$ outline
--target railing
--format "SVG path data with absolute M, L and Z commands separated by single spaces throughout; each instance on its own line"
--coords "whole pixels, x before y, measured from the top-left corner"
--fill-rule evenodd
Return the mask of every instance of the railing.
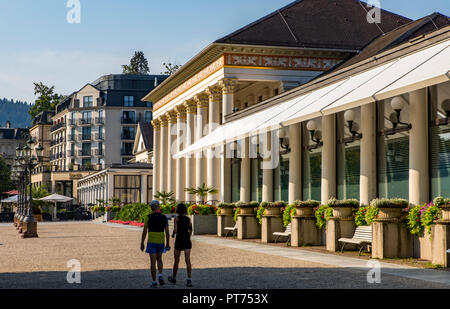
M 78 119 L 78 125 L 91 125 L 92 123 L 92 118 L 85 118 L 87 119 L 81 118 L 83 119 Z
M 95 123 L 98 124 L 104 124 L 104 117 L 98 117 L 95 119 Z
M 52 126 L 50 131 L 53 132 L 61 128 L 65 127 L 66 123 L 65 122 L 61 122 L 57 124 L 53 126 Z
M 96 149 L 95 152 L 95 156 L 104 156 L 103 151 L 103 149 Z
M 92 135 L 86 134 L 82 134 L 78 135 L 78 140 L 81 141 L 88 141 L 92 140 Z
M 69 137 L 69 141 L 71 141 L 75 142 L 76 140 L 76 135 L 70 134 Z
M 100 141 L 104 140 L 104 138 L 103 134 L 96 133 L 95 136 L 95 140 L 99 141 L 100 139 Z
M 121 123 L 124 124 L 137 124 L 137 123 L 142 121 L 141 117 L 135 118 L 137 117 L 121 117 Z
M 76 119 L 70 119 L 69 124 L 71 126 L 75 126 L 76 124 Z
M 80 150 L 79 152 L 79 156 L 81 157 L 92 156 L 92 151 Z

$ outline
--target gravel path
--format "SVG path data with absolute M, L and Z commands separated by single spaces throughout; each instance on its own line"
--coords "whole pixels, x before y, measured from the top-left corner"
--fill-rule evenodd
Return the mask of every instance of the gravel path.
M 148 256 L 139 250 L 141 232 L 134 228 L 120 228 L 88 223 L 76 224 L 45 224 L 38 227 L 39 239 L 20 239 L 12 225 L 0 227 L 0 288 L 148 288 L 150 281 Z M 450 288 L 445 285 L 391 276 L 383 275 L 381 284 L 368 284 L 366 278 L 367 272 L 355 269 L 346 269 L 324 265 L 317 263 L 276 256 L 217 245 L 194 241 L 192 255 L 194 288 L 259 288 L 263 289 L 280 288 Z M 78 259 L 81 264 L 81 284 L 71 285 L 66 282 L 68 268 L 66 264 L 70 259 Z M 175 286 L 166 286 L 162 288 L 184 288 L 183 283 L 186 273 L 183 259 L 178 277 L 179 283 Z M 169 275 L 173 260 L 172 253 L 164 255 L 165 268 L 165 276 Z

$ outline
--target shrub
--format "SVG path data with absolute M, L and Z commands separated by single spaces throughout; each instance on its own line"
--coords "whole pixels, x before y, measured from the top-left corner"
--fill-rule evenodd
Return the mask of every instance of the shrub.
M 432 203 L 431 203 L 427 205 L 426 206 L 424 210 L 423 208 L 422 216 L 422 220 L 421 220 L 425 230 L 426 230 L 427 234 L 431 235 L 431 229 L 432 225 L 436 224 L 436 222 L 439 218 L 440 210 L 437 206 Z
M 355 222 L 356 226 L 367 226 L 368 224 L 366 219 L 366 215 L 369 208 L 369 206 L 362 206 L 356 211 L 355 216 Z
M 174 204 L 169 204 L 165 205 L 161 205 L 160 207 L 161 211 L 161 213 L 166 214 L 171 214 L 176 213 L 176 205 Z
M 372 224 L 377 217 L 378 217 L 379 209 L 375 207 L 369 206 L 368 205 L 368 209 L 366 215 L 366 221 L 368 225 Z
M 114 220 L 129 221 L 135 221 L 144 222 L 146 216 L 151 213 L 151 208 L 149 205 L 141 203 L 132 203 L 134 204 L 130 204 L 126 205 L 122 208 L 120 210 L 115 216 Z
M 407 216 L 407 225 L 409 229 L 411 234 L 418 235 L 423 235 L 424 229 L 424 227 L 421 221 L 422 214 L 423 210 L 426 206 L 427 205 L 420 205 L 413 207 L 409 212 Z
M 320 229 L 326 228 L 326 223 L 329 218 L 333 215 L 333 211 L 331 207 L 329 207 L 326 205 L 322 205 L 316 209 L 315 214 L 316 220 L 316 224 L 319 228 Z
M 288 208 L 287 206 L 283 212 L 283 223 L 284 227 L 286 227 L 291 223 L 292 219 L 292 218 L 295 214 L 296 210 L 294 205 L 289 205 Z
M 216 213 L 217 210 L 216 207 L 215 207 L 211 205 L 193 205 L 188 208 L 188 215 L 210 215 Z

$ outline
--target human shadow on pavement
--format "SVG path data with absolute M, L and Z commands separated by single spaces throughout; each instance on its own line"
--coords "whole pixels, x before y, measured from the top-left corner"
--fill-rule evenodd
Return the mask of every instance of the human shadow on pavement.
M 192 278 L 195 289 L 337 289 L 351 289 L 358 288 L 369 289 L 450 288 L 448 285 L 389 275 L 381 274 L 381 283 L 369 283 L 367 279 L 368 270 L 345 268 L 284 268 L 281 264 L 280 268 L 244 267 L 194 269 Z M 0 289 L 144 289 L 149 289 L 151 282 L 149 270 L 145 269 L 138 270 L 117 270 L 81 271 L 81 284 L 68 284 L 67 279 L 67 272 L 60 271 L 52 272 L 6 273 L 0 273 Z M 185 289 L 186 272 L 184 268 L 179 270 L 176 285 L 172 285 L 167 282 L 167 276 L 172 274 L 168 268 L 164 272 L 164 277 L 167 285 L 157 288 L 162 289 Z

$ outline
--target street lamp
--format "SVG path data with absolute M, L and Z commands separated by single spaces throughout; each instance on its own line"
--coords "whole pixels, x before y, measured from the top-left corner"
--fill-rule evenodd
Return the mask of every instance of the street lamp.
M 306 126 L 308 131 L 309 131 L 311 136 L 311 140 L 317 144 L 317 148 L 320 144 L 322 139 L 322 133 L 319 129 L 318 131 L 318 125 L 316 121 L 314 120 L 310 120 L 307 124 Z
M 391 100 L 391 106 L 394 111 L 390 116 L 389 119 L 393 125 L 393 128 L 396 129 L 399 125 L 403 125 L 403 129 L 404 128 L 412 129 L 412 125 L 408 123 L 401 122 L 400 120 L 401 112 L 403 109 L 407 104 L 406 100 L 402 97 L 401 96 L 397 96 Z
M 362 134 L 358 132 L 359 130 L 359 125 L 356 121 L 355 123 L 356 114 L 354 110 L 347 110 L 344 114 L 344 118 L 348 125 L 349 131 L 352 135 L 352 142 L 356 140 L 356 139 L 360 139 L 362 138 Z

